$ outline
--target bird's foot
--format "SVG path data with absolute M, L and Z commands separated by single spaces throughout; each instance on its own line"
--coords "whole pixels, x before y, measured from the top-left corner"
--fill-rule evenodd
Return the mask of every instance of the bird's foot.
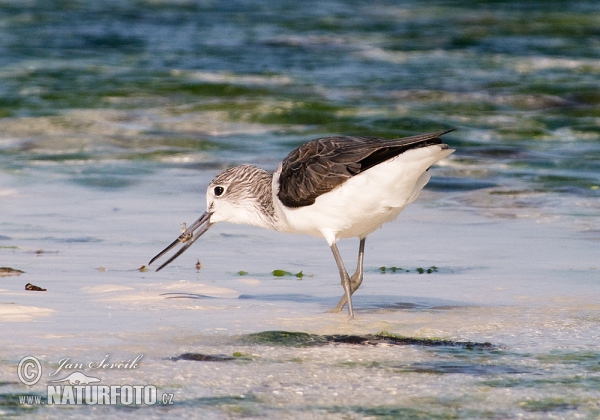
M 359 272 L 355 272 L 350 279 L 351 295 L 359 288 L 361 284 L 363 279 Z M 334 313 L 338 313 L 342 311 L 347 302 L 347 296 L 344 294 L 336 306 L 328 312 Z

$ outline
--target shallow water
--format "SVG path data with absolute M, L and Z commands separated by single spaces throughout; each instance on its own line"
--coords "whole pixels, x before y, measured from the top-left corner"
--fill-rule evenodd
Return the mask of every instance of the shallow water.
M 600 326 L 598 246 L 600 238 L 600 95 L 597 87 L 600 70 L 599 6 L 594 2 L 500 2 L 340 2 L 267 2 L 115 1 L 98 2 L 0 1 L 0 265 L 24 271 L 20 276 L 0 277 L 0 415 L 32 418 L 127 417 L 414 418 L 593 418 L 600 415 Z M 216 226 L 176 262 L 159 273 L 138 269 L 179 234 L 181 223 L 194 221 L 204 209 L 204 190 L 212 177 L 226 166 L 248 162 L 272 169 L 296 144 L 326 134 L 359 134 L 392 137 L 456 128 L 444 138 L 458 151 L 434 169 L 427 191 L 394 222 L 368 237 L 366 253 L 366 279 L 355 298 L 357 319 L 326 312 L 342 295 L 337 270 L 324 241 L 233 225 Z M 107 384 L 152 384 L 173 396 L 174 405 L 131 407 L 21 405 L 18 395 L 45 395 L 49 375 L 65 357 L 85 364 L 104 358 L 129 360 L 145 355 L 136 370 L 83 371 Z M 363 336 L 383 332 L 416 338 L 491 343 L 492 347 L 327 343 L 307 345 L 302 334 Z M 16 366 L 26 354 L 41 359 L 45 379 L 29 389 L 17 381 Z M 356 241 L 345 241 L 339 246 L 348 262 L 356 255 Z M 213 356 L 216 362 L 176 359 L 186 353 Z M 24 291 L 26 282 L 45 288 L 46 292 Z M 305 277 L 271 275 L 277 269 Z

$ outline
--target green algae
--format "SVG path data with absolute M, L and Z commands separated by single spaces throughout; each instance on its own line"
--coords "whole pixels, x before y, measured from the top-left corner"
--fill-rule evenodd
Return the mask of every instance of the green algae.
M 487 342 L 482 343 L 457 341 L 434 338 L 425 338 L 409 337 L 383 332 L 375 334 L 353 335 L 338 334 L 328 335 L 322 335 L 300 332 L 278 331 L 264 331 L 243 336 L 240 340 L 246 344 L 280 345 L 284 346 L 301 347 L 320 346 L 328 344 L 373 345 L 383 344 L 390 345 L 412 345 L 430 347 L 457 347 L 469 350 L 476 349 L 495 349 L 495 346 Z

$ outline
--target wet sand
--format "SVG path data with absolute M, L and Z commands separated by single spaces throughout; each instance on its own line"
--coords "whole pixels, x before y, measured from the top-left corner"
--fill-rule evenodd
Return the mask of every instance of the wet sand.
M 343 293 L 333 259 L 324 240 L 233 225 L 217 225 L 171 266 L 158 273 L 138 269 L 177 235 L 182 221 L 192 222 L 204 208 L 201 190 L 213 174 L 202 170 L 193 176 L 153 178 L 122 192 L 101 193 L 66 184 L 34 184 L 18 186 L 5 198 L 13 203 L 4 220 L 5 244 L 15 248 L 1 248 L 2 265 L 25 271 L 20 277 L 2 277 L 0 311 L 3 344 L 0 356 L 4 396 L 1 412 L 41 419 L 58 412 L 62 416 L 118 417 L 123 409 L 111 407 L 31 407 L 9 404 L 21 393 L 44 395 L 49 376 L 65 357 L 85 364 L 105 358 L 128 360 L 144 355 L 137 369 L 94 371 L 104 384 L 152 384 L 173 395 L 174 405 L 144 407 L 127 413 L 134 417 L 159 416 L 166 413 L 194 418 L 244 416 L 289 418 L 308 413 L 317 417 L 405 416 L 512 417 L 536 418 L 541 413 L 557 413 L 563 417 L 597 414 L 599 345 L 600 332 L 597 249 L 585 234 L 543 220 L 491 217 L 445 202 L 449 194 L 427 191 L 397 219 L 367 238 L 364 283 L 355 296 L 356 319 L 328 312 Z M 362 335 L 383 332 L 416 338 L 492 343 L 492 350 L 450 346 L 330 344 L 315 346 L 273 338 L 267 331 Z M 43 380 L 29 389 L 17 383 L 15 367 L 24 355 L 38 356 L 44 368 Z M 346 240 L 339 246 L 348 266 L 353 266 L 358 241 Z M 224 361 L 174 360 L 186 352 L 225 357 Z M 272 276 L 273 269 L 306 274 L 303 278 Z M 25 291 L 26 282 L 48 289 L 44 292 Z M 438 267 L 436 272 L 419 274 L 416 268 Z M 268 334 L 257 342 L 247 339 L 255 333 Z M 403 268 L 381 273 L 380 266 Z M 203 267 L 196 271 L 197 258 Z

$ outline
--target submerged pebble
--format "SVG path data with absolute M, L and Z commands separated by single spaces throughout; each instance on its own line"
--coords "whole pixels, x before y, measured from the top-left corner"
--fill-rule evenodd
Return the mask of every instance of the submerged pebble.
M 47 291 L 47 289 L 39 287 L 39 286 L 34 285 L 30 283 L 27 283 L 25 286 L 25 290 L 34 291 Z
M 9 267 L 0 267 L 0 277 L 17 276 L 19 276 L 24 273 L 24 271 L 16 269 Z

